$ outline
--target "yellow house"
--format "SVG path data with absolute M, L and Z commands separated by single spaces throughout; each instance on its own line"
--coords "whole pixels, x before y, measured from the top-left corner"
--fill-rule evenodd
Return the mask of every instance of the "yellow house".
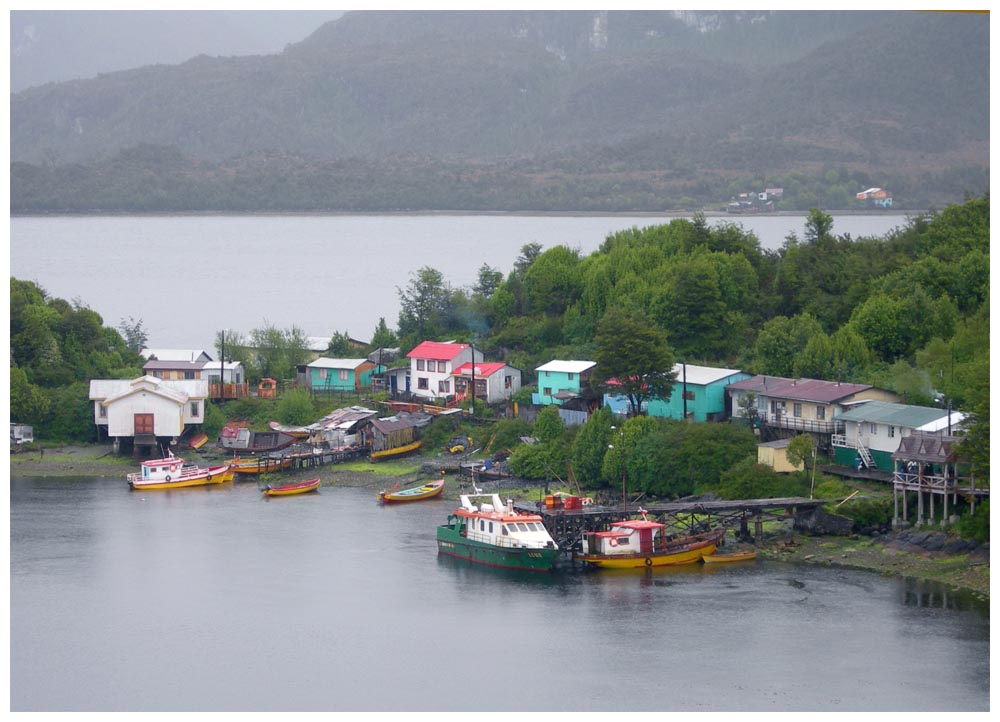
M 801 462 L 797 465 L 791 463 L 787 456 L 787 448 L 792 438 L 788 438 L 764 443 L 758 444 L 758 464 L 765 464 L 771 466 L 776 472 L 789 473 L 796 471 L 802 471 L 805 465 Z

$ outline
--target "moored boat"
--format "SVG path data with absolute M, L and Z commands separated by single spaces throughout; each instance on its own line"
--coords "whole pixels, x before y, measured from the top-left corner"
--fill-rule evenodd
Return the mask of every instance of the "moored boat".
M 318 490 L 322 481 L 318 478 L 314 478 L 302 481 L 293 482 L 273 487 L 269 484 L 262 490 L 264 495 L 269 496 L 285 496 L 302 494 Z
M 511 501 L 504 505 L 498 494 L 461 495 L 461 506 L 449 515 L 447 522 L 437 528 L 438 553 L 467 560 L 473 563 L 502 568 L 529 571 L 550 572 L 554 566 L 559 547 L 549 534 L 540 516 L 516 512 Z M 472 498 L 488 497 L 490 502 L 473 503 Z
M 271 420 L 268 425 L 273 431 L 293 437 L 297 439 L 309 438 L 311 431 L 310 427 L 300 426 L 287 426 Z
M 756 559 L 757 555 L 755 551 L 747 550 L 721 554 L 717 553 L 703 555 L 702 561 L 707 564 L 711 564 L 735 562 L 741 562 Z
M 232 470 L 229 464 L 210 467 L 201 467 L 191 464 L 185 464 L 183 459 L 170 453 L 166 458 L 145 461 L 140 464 L 140 472 L 127 474 L 126 478 L 130 487 L 137 490 L 163 490 L 217 484 L 232 480 Z
M 237 474 L 248 474 L 271 473 L 278 472 L 290 468 L 293 461 L 289 458 L 253 457 L 235 459 L 233 463 L 233 471 Z
M 644 514 L 642 519 L 627 520 L 613 523 L 608 531 L 583 532 L 581 551 L 574 553 L 574 560 L 580 561 L 589 566 L 605 568 L 647 568 L 700 562 L 704 556 L 713 554 L 725 533 L 724 529 L 677 537 L 668 537 L 664 523 L 649 521 Z
M 444 479 L 440 479 L 423 485 L 401 490 L 386 491 L 386 490 L 379 492 L 378 497 L 379 501 L 384 504 L 389 503 L 399 503 L 423 500 L 438 497 L 443 492 L 445 483 Z
M 379 450 L 371 452 L 370 457 L 371 461 L 378 461 L 384 459 L 407 454 L 420 448 L 422 444 L 422 440 L 418 440 L 407 444 L 392 448 Z

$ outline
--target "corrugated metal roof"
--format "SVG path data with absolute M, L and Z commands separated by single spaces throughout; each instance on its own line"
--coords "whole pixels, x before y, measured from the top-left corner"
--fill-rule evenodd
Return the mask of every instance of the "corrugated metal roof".
M 597 362 L 582 360 L 553 360 L 534 369 L 537 371 L 551 371 L 569 373 L 581 373 L 595 366 Z
M 367 363 L 371 363 L 368 359 L 364 358 L 346 359 L 338 359 L 321 357 L 308 364 L 307 367 L 318 368 L 351 369 L 355 369 L 361 365 Z
M 391 417 L 372 419 L 372 425 L 383 434 L 387 434 L 396 431 L 418 426 L 413 420 L 396 416 Z
M 485 377 L 490 376 L 504 368 L 506 364 L 502 362 L 491 362 L 487 363 L 476 363 L 474 372 L 477 377 Z M 473 371 L 471 363 L 464 363 L 452 372 L 452 376 L 459 376 L 472 375 Z
M 200 349 L 161 349 L 145 348 L 140 351 L 140 355 L 147 360 L 153 357 L 160 361 L 197 361 L 203 354 L 207 360 L 211 360 L 212 356 L 205 351 Z
M 466 344 L 424 341 L 407 354 L 407 358 L 419 358 L 449 361 L 469 347 Z
M 813 379 L 790 379 L 781 377 L 761 375 L 732 384 L 727 385 L 727 389 L 734 390 L 751 391 L 767 397 L 815 402 L 831 403 L 846 399 L 858 393 L 875 388 L 870 385 L 837 382 Z
M 183 361 L 161 360 L 152 360 L 145 363 L 142 370 L 202 370 L 207 362 L 203 361 Z
M 837 421 L 845 421 L 875 423 L 879 423 L 914 429 L 935 421 L 947 416 L 948 410 L 873 400 L 867 403 L 837 415 Z
M 724 368 L 719 368 L 689 364 L 677 363 L 673 368 L 677 375 L 677 384 L 682 382 L 686 379 L 687 384 L 700 385 L 708 385 L 745 372 Z

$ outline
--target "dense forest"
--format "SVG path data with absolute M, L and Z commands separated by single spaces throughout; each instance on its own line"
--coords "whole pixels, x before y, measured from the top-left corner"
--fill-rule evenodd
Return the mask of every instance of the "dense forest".
M 520 401 L 529 399 L 533 369 L 552 358 L 597 360 L 596 385 L 611 376 L 641 375 L 669 395 L 670 380 L 654 379 L 655 372 L 678 361 L 738 368 L 755 373 L 867 383 L 898 392 L 908 404 L 950 406 L 973 415 L 965 446 L 981 482 L 989 476 L 989 196 L 919 217 L 883 238 L 853 238 L 836 233 L 831 215 L 812 209 L 803 238 L 789 237 L 780 251 L 763 251 L 754 235 L 735 225 L 709 226 L 703 217 L 614 233 L 590 256 L 562 246 L 525 245 L 507 277 L 484 263 L 472 288 L 453 288 L 438 270 L 424 266 L 400 290 L 401 310 L 396 330 L 381 322 L 372 340 L 374 346 L 399 344 L 404 354 L 423 340 L 470 340 L 490 359 L 503 360 L 525 373 Z M 565 427 L 551 408 L 532 426 L 517 418 L 498 421 L 493 432 L 497 448 L 508 448 L 516 472 L 529 478 L 567 478 L 571 471 L 586 483 L 611 488 L 626 470 L 633 488 L 657 495 L 674 496 L 725 486 L 730 492 L 780 488 L 780 480 L 754 466 L 754 435 L 734 424 L 673 424 L 641 416 L 629 419 L 616 431 L 606 408 L 581 427 Z M 11 419 L 34 424 L 38 438 L 90 439 L 94 432 L 86 385 L 89 378 L 129 378 L 140 374 L 141 320 L 110 328 L 81 302 L 50 298 L 36 284 L 11 278 Z M 431 452 L 441 445 L 456 428 L 429 431 Z M 330 340 L 333 353 L 342 354 L 349 339 L 339 333 Z M 298 423 L 308 422 L 309 410 L 297 402 Z M 226 351 L 239 353 L 243 340 L 230 338 Z M 615 452 L 607 452 L 612 433 L 622 435 Z M 517 439 L 532 433 L 540 442 L 524 446 Z M 492 411 L 477 408 L 477 415 L 491 417 Z
M 107 212 L 298 212 L 432 210 L 628 211 L 717 210 L 739 193 L 781 187 L 786 190 L 777 210 L 843 210 L 856 207 L 855 193 L 874 186 L 890 189 L 897 209 L 935 209 L 987 192 L 989 183 L 989 14 L 900 12 L 723 12 L 623 11 L 397 12 L 350 12 L 276 55 L 235 58 L 200 56 L 178 65 L 155 65 L 26 89 L 11 96 L 11 208 L 14 213 Z

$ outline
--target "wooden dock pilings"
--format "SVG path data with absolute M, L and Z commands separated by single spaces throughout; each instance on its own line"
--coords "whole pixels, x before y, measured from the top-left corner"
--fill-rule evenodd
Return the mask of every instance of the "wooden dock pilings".
M 626 514 L 621 507 L 590 505 L 576 509 L 550 508 L 539 502 L 517 502 L 513 505 L 519 512 L 539 514 L 552 537 L 566 554 L 581 538 L 584 531 L 598 531 L 608 529 L 611 524 L 629 516 L 635 516 L 641 507 L 647 516 L 667 525 L 667 529 L 679 534 L 689 534 L 715 526 L 735 528 L 737 537 L 761 542 L 764 519 L 787 519 L 802 511 L 815 509 L 826 502 L 798 497 L 769 499 L 675 502 L 628 507 Z M 754 527 L 752 537 L 749 530 L 751 521 Z

